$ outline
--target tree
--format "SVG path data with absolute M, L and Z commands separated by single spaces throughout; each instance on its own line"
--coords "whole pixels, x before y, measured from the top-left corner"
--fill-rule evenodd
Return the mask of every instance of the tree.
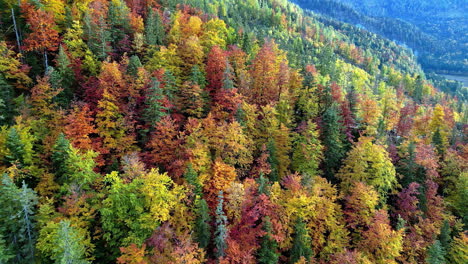
M 310 180 L 315 176 L 319 174 L 319 165 L 322 160 L 323 156 L 323 147 L 319 139 L 319 133 L 317 130 L 316 124 L 312 122 L 308 122 L 300 128 L 299 133 L 295 135 L 293 142 L 293 150 L 291 166 L 292 168 L 306 177 Z
M 260 249 L 257 252 L 257 256 L 258 263 L 265 264 L 274 264 L 278 263 L 279 258 L 280 254 L 278 251 L 278 245 L 275 239 L 272 238 L 271 235 L 273 231 L 269 217 L 265 217 L 263 220 L 263 230 L 266 234 L 261 238 L 262 240 Z
M 195 202 L 195 211 L 196 217 L 194 227 L 194 241 L 197 242 L 200 248 L 207 248 L 210 242 L 211 234 L 211 224 L 210 226 L 211 219 L 208 206 L 204 199 L 198 198 Z
M 448 255 L 448 260 L 452 263 L 457 264 L 461 264 L 466 263 L 466 257 L 468 253 L 468 236 L 465 231 L 465 233 L 460 233 L 459 236 L 455 237 L 451 245 Z
M 290 256 L 289 263 L 295 263 L 300 260 L 301 257 L 303 257 L 308 261 L 312 257 L 314 253 L 310 247 L 311 243 L 311 239 L 307 231 L 305 223 L 300 219 L 298 219 L 294 227 L 294 231 L 293 244 L 290 252 Z
M 145 25 L 145 32 L 146 42 L 150 45 L 163 45 L 165 38 L 165 32 L 163 24 L 158 10 L 153 9 L 155 8 L 150 8 Z
M 216 229 L 214 235 L 215 256 L 219 259 L 225 256 L 225 251 L 227 247 L 226 240 L 228 234 L 227 227 L 227 219 L 223 210 L 223 203 L 224 199 L 222 190 L 218 195 L 218 204 L 216 208 L 215 217 L 215 225 Z
M 340 117 L 338 111 L 338 104 L 333 104 L 328 108 L 326 109 L 323 115 L 322 120 L 323 125 L 322 128 L 322 134 L 324 150 L 324 174 L 326 178 L 332 182 L 336 182 L 335 174 L 341 165 L 342 160 L 345 156 L 346 153 L 344 143 L 344 136 L 342 133 Z
M 134 55 L 130 57 L 127 68 L 127 74 L 133 77 L 137 77 L 138 75 L 138 69 L 143 66 L 142 65 L 140 60 L 138 56 L 136 55 Z
M 44 61 L 45 69 L 49 68 L 47 51 L 56 51 L 58 47 L 59 37 L 58 33 L 56 29 L 57 25 L 56 25 L 52 14 L 40 8 L 36 8 L 31 4 L 24 0 L 21 5 L 22 13 L 24 16 L 31 32 L 24 40 L 25 47 L 24 48 L 25 51 L 37 51 L 42 53 L 44 57 Z
M 57 237 L 53 247 L 54 249 L 54 254 L 52 258 L 56 263 L 79 264 L 85 264 L 90 263 L 85 258 L 85 248 L 82 242 L 83 238 L 82 235 L 75 230 L 75 228 L 70 225 L 70 222 L 65 220 L 66 221 L 60 221 L 57 233 Z
M 398 231 L 392 230 L 387 212 L 384 210 L 378 210 L 374 215 L 370 225 L 368 229 L 362 233 L 363 239 L 358 243 L 357 248 L 367 256 L 374 263 L 382 264 L 387 263 L 397 263 L 395 260 L 400 254 L 402 247 L 402 230 Z
M 121 247 L 120 250 L 122 254 L 118 259 L 117 257 L 117 263 L 122 264 L 148 264 L 148 262 L 146 258 L 145 259 L 146 248 L 146 244 L 143 244 L 141 248 L 139 247 L 135 244 L 132 244 L 127 247 Z
M 69 159 L 69 153 L 71 148 L 70 143 L 65 137 L 63 133 L 61 133 L 57 139 L 53 148 L 53 152 L 51 156 L 52 164 L 57 178 L 62 184 L 67 181 L 69 176 L 68 165 L 67 163 Z
M 207 58 L 206 67 L 206 76 L 207 84 L 206 88 L 212 97 L 223 87 L 223 81 L 224 73 L 226 66 L 227 59 L 226 54 L 219 46 L 213 46 L 210 51 Z
M 201 198 L 202 194 L 202 186 L 199 181 L 197 172 L 194 169 L 192 164 L 190 163 L 187 167 L 183 176 L 186 181 L 193 190 L 194 194 L 200 196 Z
M 93 141 L 90 137 L 91 134 L 98 133 L 93 123 L 94 119 L 91 114 L 91 112 L 88 104 L 75 104 L 66 118 L 65 133 L 67 137 L 75 148 L 82 150 L 88 150 L 93 148 Z
M 445 264 L 445 256 L 444 258 L 445 252 L 439 240 L 436 240 L 429 248 L 427 253 L 428 255 L 426 259 L 427 263 L 430 264 Z
M 348 192 L 353 183 L 360 181 L 374 187 L 379 194 L 382 202 L 385 197 L 387 191 L 392 189 L 397 182 L 395 169 L 384 147 L 377 145 L 372 142 L 373 138 L 361 137 L 349 153 L 342 167 L 336 177 L 341 180 L 341 185 L 344 192 Z
M 14 256 L 15 263 L 33 263 L 35 258 L 35 244 L 37 235 L 35 229 L 35 207 L 37 204 L 37 196 L 35 192 L 26 186 L 23 180 L 22 188 L 18 188 L 7 174 L 4 174 L 0 188 L 0 201 L 2 205 L 4 205 L 0 211 L 0 234 L 5 240 L 8 246 L 7 250 Z
M 160 86 L 160 82 L 156 78 L 152 78 L 150 86 L 147 91 L 145 102 L 146 107 L 143 114 L 143 117 L 146 123 L 152 128 L 154 128 L 161 118 L 167 115 L 167 109 L 164 105 L 165 96 L 163 95 L 163 91 Z
M 71 63 L 68 56 L 65 52 L 63 46 L 60 46 L 58 54 L 56 58 L 56 67 L 52 71 L 51 75 L 50 80 L 51 85 L 56 89 L 61 89 L 61 92 L 57 96 L 56 100 L 61 107 L 68 106 L 73 96 L 73 90 L 72 90 L 75 80 L 75 76 L 72 68 L 71 67 Z

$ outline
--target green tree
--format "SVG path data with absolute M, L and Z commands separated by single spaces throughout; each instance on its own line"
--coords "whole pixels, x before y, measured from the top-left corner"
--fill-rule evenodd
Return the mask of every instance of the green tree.
M 322 117 L 323 125 L 322 130 L 323 144 L 325 149 L 324 154 L 324 175 L 327 179 L 333 183 L 336 183 L 335 173 L 341 165 L 342 160 L 345 156 L 346 152 L 344 142 L 345 138 L 343 133 L 341 120 L 339 113 L 339 106 L 334 102 L 330 107 L 326 109 Z
M 6 80 L 2 74 L 0 74 L 0 126 L 5 125 L 11 124 L 15 113 L 15 109 L 13 101 L 14 95 L 14 91 L 13 86 L 10 85 Z
M 145 25 L 145 30 L 146 42 L 150 45 L 163 45 L 165 38 L 165 32 L 164 28 L 159 12 L 151 8 L 148 13 L 147 19 Z
M 60 106 L 64 107 L 68 107 L 71 100 L 73 96 L 73 91 L 72 89 L 75 82 L 75 76 L 68 56 L 65 52 L 61 45 L 56 60 L 56 67 L 52 69 L 52 71 L 50 74 L 50 82 L 51 86 L 55 89 L 63 89 L 54 99 Z
M 129 58 L 129 62 L 127 68 L 127 74 L 128 74 L 134 78 L 136 78 L 138 74 L 138 69 L 143 66 L 138 56 L 136 55 L 134 55 Z
M 289 263 L 296 263 L 302 256 L 308 261 L 313 254 L 311 247 L 311 239 L 307 231 L 306 226 L 302 219 L 298 219 L 295 225 L 294 230 L 293 244 L 291 249 Z
M 190 163 L 187 167 L 185 172 L 183 176 L 189 185 L 193 187 L 194 194 L 195 194 L 201 197 L 202 193 L 202 186 L 199 181 L 197 172 L 194 169 L 192 164 Z
M 228 234 L 227 225 L 227 218 L 223 210 L 223 200 L 224 200 L 222 191 L 220 191 L 218 197 L 218 204 L 216 209 L 215 218 L 215 228 L 216 226 L 214 242 L 215 250 L 215 255 L 218 259 L 225 256 L 225 251 L 227 247 L 226 240 Z
M 428 248 L 426 262 L 429 264 L 445 264 L 445 251 L 442 246 L 439 240 L 437 240 Z
M 52 164 L 56 176 L 60 184 L 66 181 L 69 175 L 68 166 L 67 162 L 69 158 L 69 153 L 71 146 L 69 141 L 62 132 L 60 134 L 55 143 L 52 150 L 53 152 L 51 156 Z
M 197 199 L 195 202 L 195 211 L 196 217 L 194 227 L 194 241 L 197 242 L 200 248 L 206 248 L 209 244 L 211 236 L 211 224 L 210 226 L 211 218 L 209 212 L 209 208 L 205 199 Z
M 144 120 L 152 127 L 153 127 L 158 123 L 161 118 L 167 115 L 167 108 L 163 106 L 163 102 L 164 98 L 163 91 L 160 86 L 160 82 L 155 78 L 151 79 L 151 84 L 147 92 L 145 102 L 146 108 L 143 115 Z
M 57 240 L 55 245 L 53 245 L 54 249 L 54 254 L 52 258 L 58 264 L 86 264 L 90 262 L 85 259 L 85 247 L 82 242 L 84 238 L 76 229 L 71 226 L 69 221 L 66 220 L 59 223 L 59 227 L 56 238 Z
M 14 257 L 14 263 L 34 263 L 36 234 L 35 227 L 34 211 L 37 204 L 37 196 L 35 192 L 26 186 L 24 182 L 21 188 L 18 188 L 7 174 L 4 173 L 2 183 L 0 186 L 0 204 L 2 204 L 0 211 L 0 237 L 3 237 L 6 241 L 8 246 L 6 252 L 10 252 Z
M 257 253 L 257 257 L 258 263 L 265 264 L 274 264 L 278 263 L 280 254 L 278 251 L 278 244 L 275 239 L 271 238 L 272 232 L 272 226 L 269 217 L 265 217 L 263 221 L 263 230 L 265 234 L 261 239 L 261 246 Z

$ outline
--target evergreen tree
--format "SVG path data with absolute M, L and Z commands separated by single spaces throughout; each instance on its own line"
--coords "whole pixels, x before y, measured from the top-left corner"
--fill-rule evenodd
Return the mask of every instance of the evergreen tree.
M 197 242 L 200 248 L 205 248 L 209 245 L 211 234 L 211 224 L 210 226 L 211 218 L 209 212 L 209 208 L 205 199 L 197 199 L 195 203 L 195 211 L 196 217 L 194 227 L 194 241 Z
M 279 162 L 277 156 L 277 150 L 274 138 L 270 138 L 268 141 L 267 146 L 268 153 L 269 153 L 267 161 L 270 165 L 271 171 L 269 175 L 269 177 L 272 182 L 280 180 L 279 179 L 279 168 L 278 170 Z
M 446 148 L 446 146 L 444 146 L 444 142 L 442 137 L 441 132 L 439 128 L 437 128 L 437 130 L 433 133 L 432 137 L 432 141 L 436 148 L 437 152 L 440 156 L 443 156 Z
M 190 81 L 195 84 L 199 85 L 201 89 L 205 89 L 207 83 L 206 80 L 205 76 L 201 70 L 200 69 L 199 65 L 194 65 L 191 70 Z
M 6 146 L 9 151 L 8 155 L 5 156 L 6 161 L 12 164 L 16 162 L 17 162 L 21 165 L 28 165 L 25 162 L 24 158 L 26 154 L 26 151 L 25 146 L 21 139 L 19 134 L 16 128 L 12 127 L 10 129 L 7 137 Z
M 188 184 L 192 186 L 195 194 L 201 197 L 202 193 L 202 187 L 198 179 L 198 175 L 197 173 L 194 169 L 191 163 L 187 166 L 187 168 L 184 174 L 185 175 L 183 175 Z
M 60 106 L 64 107 L 68 107 L 71 100 L 73 96 L 73 90 L 72 90 L 75 80 L 75 76 L 73 70 L 70 65 L 70 61 L 62 46 L 60 46 L 58 54 L 56 60 L 56 67 L 51 71 L 50 76 L 50 82 L 51 86 L 55 89 L 62 89 L 55 99 Z
M 230 90 L 234 88 L 233 75 L 232 68 L 229 63 L 227 59 L 226 61 L 226 65 L 225 69 L 223 73 L 223 81 L 222 79 L 223 85 L 223 89 L 228 90 Z
M 172 102 L 174 99 L 175 94 L 176 96 L 177 90 L 177 81 L 175 76 L 174 75 L 171 71 L 166 69 L 163 76 L 164 89 L 163 91 L 164 95 L 168 98 L 168 100 Z
M 129 62 L 127 68 L 127 74 L 128 74 L 133 77 L 137 77 L 138 73 L 138 68 L 142 67 L 142 64 L 138 56 L 136 55 L 134 55 L 129 58 Z
M 445 251 L 441 245 L 440 241 L 438 240 L 436 240 L 429 248 L 427 252 L 428 257 L 427 255 L 426 262 L 429 264 L 445 264 Z
M 22 188 L 18 188 L 7 174 L 4 173 L 2 183 L 0 186 L 0 203 L 2 206 L 0 209 L 0 237 L 2 237 L 6 240 L 7 248 L 6 252 L 8 252 L 14 256 L 14 263 L 34 263 L 34 256 L 35 242 L 37 235 L 35 229 L 34 208 L 37 203 L 37 197 L 35 192 L 26 186 L 23 180 Z
M 62 220 L 59 224 L 59 228 L 57 234 L 57 240 L 54 246 L 54 253 L 53 258 L 56 263 L 65 264 L 84 264 L 91 263 L 85 259 L 85 248 L 83 244 L 84 237 L 73 228 L 68 220 Z
M 265 231 L 265 235 L 261 239 L 261 246 L 257 253 L 258 258 L 257 259 L 259 264 L 274 264 L 278 263 L 280 254 L 278 251 L 278 245 L 276 241 L 271 236 L 272 232 L 272 228 L 271 223 L 269 217 L 265 217 L 263 221 L 263 230 Z
M 311 239 L 307 232 L 305 224 L 302 219 L 298 219 L 295 225 L 295 230 L 293 240 L 293 245 L 291 249 L 290 258 L 289 263 L 296 263 L 302 256 L 307 260 L 309 260 L 311 256 L 312 258 L 313 252 L 310 246 L 311 244 Z
M 158 12 L 152 8 L 151 8 L 148 13 L 147 19 L 145 25 L 145 30 L 146 42 L 150 45 L 163 45 L 165 37 L 165 33 L 163 24 L 160 16 Z
M 218 197 L 218 204 L 217 206 L 215 215 L 216 219 L 215 224 L 216 228 L 214 241 L 215 251 L 215 255 L 218 259 L 225 256 L 225 251 L 227 247 L 226 240 L 228 234 L 227 225 L 227 218 L 223 210 L 223 193 L 224 192 L 220 191 Z
M 340 121 L 338 106 L 335 102 L 324 112 L 322 119 L 322 128 L 323 144 L 325 148 L 324 155 L 324 175 L 327 179 L 333 183 L 336 183 L 335 173 L 341 165 L 342 160 L 345 156 L 346 153 L 344 143 L 344 136 L 342 132 L 342 125 Z
M 449 249 L 451 241 L 451 237 L 450 235 L 451 231 L 450 226 L 448 220 L 444 220 L 439 236 L 439 238 L 438 236 L 442 248 L 447 251 Z
M 15 112 L 15 108 L 13 102 L 14 95 L 14 91 L 13 86 L 10 85 L 5 79 L 1 73 L 0 76 L 0 126 L 7 125 L 11 124 Z
M 163 102 L 164 98 L 163 91 L 160 86 L 160 82 L 155 78 L 153 78 L 150 86 L 147 92 L 146 98 L 145 102 L 146 108 L 143 115 L 144 120 L 152 127 L 153 127 L 158 123 L 161 118 L 167 115 L 166 110 L 168 109 L 163 106 Z
M 67 180 L 69 176 L 68 165 L 67 163 L 69 158 L 70 143 L 63 133 L 60 133 L 59 137 L 58 137 L 54 146 L 53 147 L 53 152 L 51 156 L 52 163 L 56 177 L 60 180 L 61 184 L 62 183 Z

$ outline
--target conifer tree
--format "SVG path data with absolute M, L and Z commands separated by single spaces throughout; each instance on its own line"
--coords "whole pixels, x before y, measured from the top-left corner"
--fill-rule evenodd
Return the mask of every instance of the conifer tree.
M 160 82 L 155 78 L 153 78 L 147 92 L 145 102 L 146 107 L 143 116 L 146 123 L 153 127 L 159 122 L 161 118 L 167 115 L 167 108 L 163 104 L 164 97 L 163 92 L 160 86 Z
M 322 129 L 323 144 L 325 149 L 324 154 L 324 176 L 330 181 L 334 183 L 336 182 L 335 174 L 337 170 L 340 166 L 343 158 L 344 158 L 346 153 L 344 143 L 344 136 L 342 133 L 340 117 L 338 111 L 338 105 L 335 103 L 324 111 L 322 119 L 323 124 Z
M 23 180 L 22 188 L 18 188 L 7 174 L 4 174 L 0 188 L 0 204 L 2 204 L 2 208 L 0 210 L 0 237 L 4 238 L 7 244 L 7 250 L 14 256 L 13 258 L 15 263 L 34 263 L 34 259 L 35 255 L 34 251 L 35 247 L 35 243 L 37 235 L 35 229 L 34 209 L 37 203 L 37 197 L 35 192 L 26 186 Z
M 138 56 L 136 55 L 134 55 L 129 58 L 129 62 L 127 68 L 127 74 L 128 74 L 133 77 L 137 77 L 138 75 L 138 69 L 143 66 Z
M 82 243 L 83 238 L 81 234 L 78 233 L 76 229 L 71 226 L 69 220 L 59 222 L 59 228 L 57 234 L 57 238 L 55 250 L 53 258 L 57 263 L 76 264 L 85 264 L 89 263 L 84 257 L 85 252 L 85 248 Z
M 268 216 L 263 219 L 263 230 L 265 234 L 261 239 L 261 246 L 257 253 L 258 259 L 257 257 L 258 263 L 265 264 L 274 264 L 278 263 L 280 254 L 278 251 L 278 245 L 275 239 L 272 238 L 272 226 Z
M 200 198 L 195 201 L 195 211 L 196 217 L 194 227 L 194 241 L 197 242 L 200 248 L 206 248 L 209 244 L 211 236 L 211 224 L 210 226 L 211 218 L 209 212 L 209 208 L 207 202 L 203 199 Z
M 63 46 L 60 46 L 58 54 L 56 60 L 56 67 L 52 71 L 50 79 L 51 86 L 56 89 L 62 89 L 55 99 L 60 106 L 64 107 L 68 106 L 73 96 L 73 90 L 72 90 L 75 80 L 75 76 L 72 68 L 71 67 L 71 63 L 67 55 L 64 50 Z
M 163 45 L 165 38 L 165 33 L 163 24 L 160 16 L 158 11 L 152 8 L 150 8 L 145 25 L 145 30 L 146 42 L 150 45 Z
M 303 256 L 307 261 L 313 256 L 313 252 L 310 246 L 311 244 L 311 239 L 307 231 L 306 226 L 302 219 L 297 219 L 294 229 L 293 245 L 292 246 L 290 256 L 289 263 L 296 263 Z
M 62 184 L 68 177 L 69 173 L 67 163 L 69 158 L 70 142 L 65 137 L 63 133 L 61 133 L 57 139 L 53 148 L 53 152 L 51 156 L 52 163 L 57 179 L 60 179 Z
M 0 107 L 0 126 L 12 124 L 11 123 L 13 119 L 13 115 L 15 114 L 15 109 L 13 101 L 14 95 L 14 91 L 13 86 L 10 85 L 6 80 L 3 75 L 4 74 L 0 74 L 0 102 L 1 100 Z
M 187 182 L 193 189 L 195 195 L 201 196 L 202 194 L 202 186 L 199 181 L 197 172 L 195 171 L 191 163 L 187 166 L 187 167 L 183 176 Z
M 226 240 L 228 234 L 227 225 L 227 218 L 223 210 L 223 202 L 224 200 L 222 191 L 220 191 L 218 197 L 218 203 L 215 214 L 215 226 L 216 228 L 214 236 L 215 255 L 218 259 L 225 256 L 225 251 L 227 247 Z
M 445 256 L 445 251 L 442 246 L 439 240 L 436 240 L 429 248 L 427 252 L 427 256 L 426 261 L 428 264 L 446 264 L 445 259 L 444 254 Z
M 26 151 L 25 146 L 21 139 L 19 134 L 16 128 L 12 127 L 9 131 L 7 138 L 6 145 L 7 149 L 9 150 L 9 154 L 5 156 L 7 162 L 11 164 L 17 162 L 21 165 L 28 165 L 26 164 L 25 163 L 25 159 Z

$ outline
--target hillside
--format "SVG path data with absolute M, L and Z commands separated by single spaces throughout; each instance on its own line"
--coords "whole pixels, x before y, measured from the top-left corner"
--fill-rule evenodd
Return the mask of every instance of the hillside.
M 0 263 L 178 263 L 332 263 L 464 263 L 467 245 L 467 130 L 468 126 L 467 91 L 458 83 L 424 72 L 411 51 L 375 33 L 311 12 L 285 0 L 94 0 L 74 1 L 52 0 L 0 1 L 0 205 Z
M 468 29 L 468 8 L 465 1 L 433 1 L 429 0 L 419 1 L 393 0 L 381 1 L 329 0 L 324 1 L 312 0 L 297 0 L 296 2 L 303 7 L 345 22 L 361 26 L 372 32 L 379 34 L 397 42 L 411 47 L 414 52 L 418 54 L 418 60 L 426 71 L 466 75 L 468 74 L 468 66 L 466 59 L 468 38 L 466 33 Z

